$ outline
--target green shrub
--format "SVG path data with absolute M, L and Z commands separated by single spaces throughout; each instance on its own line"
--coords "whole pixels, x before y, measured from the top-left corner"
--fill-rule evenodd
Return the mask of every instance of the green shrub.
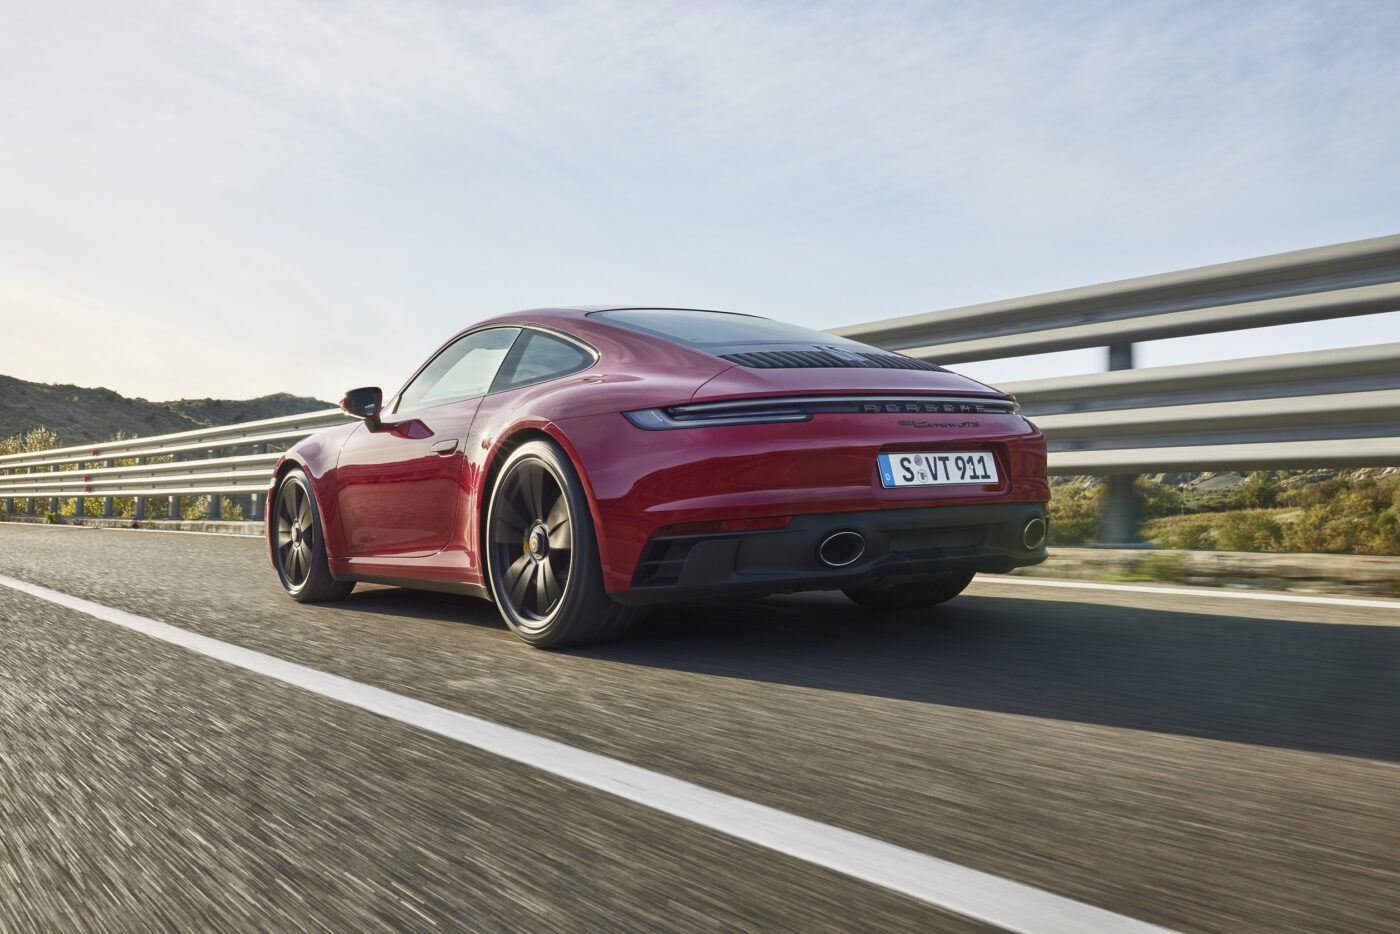
M 1281 490 L 1280 484 L 1274 472 L 1251 472 L 1244 482 L 1231 491 L 1230 499 L 1235 509 L 1269 509 L 1279 505 Z
M 1074 483 L 1066 483 L 1052 487 L 1048 541 L 1051 546 L 1078 545 L 1096 541 L 1102 517 L 1103 504 L 1107 487 L 1102 482 L 1091 486 Z M 1176 515 L 1182 510 L 1182 495 L 1178 489 L 1152 480 L 1139 478 L 1135 483 L 1134 492 L 1139 517 L 1148 519 Z
M 1088 487 L 1077 484 L 1063 484 L 1052 487 L 1051 500 L 1049 506 L 1049 529 L 1047 539 L 1050 546 L 1078 545 L 1094 541 L 1097 535 L 1104 489 L 1102 485 Z
M 1260 511 L 1242 511 L 1223 514 L 1215 530 L 1215 548 L 1222 550 L 1241 551 L 1282 551 L 1284 533 L 1282 526 L 1269 513 Z
M 1168 524 L 1158 522 L 1155 533 L 1149 532 L 1146 537 L 1160 546 L 1166 548 L 1193 550 L 1208 550 L 1215 547 L 1215 533 L 1211 521 L 1190 517 L 1173 517 L 1187 520 Z
M 1284 550 L 1296 551 L 1368 554 L 1400 554 L 1400 474 L 1379 478 L 1365 478 L 1350 482 L 1334 479 L 1308 487 L 1298 499 L 1303 511 L 1299 520 L 1285 528 Z
M 1154 480 L 1140 478 L 1135 481 L 1134 489 L 1137 512 L 1139 519 L 1151 519 L 1181 514 L 1183 507 L 1183 495 L 1180 489 Z

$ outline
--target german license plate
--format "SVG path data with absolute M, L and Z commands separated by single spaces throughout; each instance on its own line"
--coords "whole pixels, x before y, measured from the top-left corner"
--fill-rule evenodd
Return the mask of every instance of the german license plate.
M 883 487 L 891 487 L 995 484 L 1000 482 L 994 455 L 989 451 L 955 451 L 936 453 L 908 453 L 878 454 L 877 459 Z

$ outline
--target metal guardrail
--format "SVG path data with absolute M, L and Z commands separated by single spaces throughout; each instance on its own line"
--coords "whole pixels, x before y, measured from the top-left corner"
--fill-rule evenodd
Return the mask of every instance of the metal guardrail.
M 1052 473 L 1087 474 L 1212 470 L 1384 466 L 1400 464 L 1400 342 L 1375 346 L 1278 355 L 1215 363 L 1128 370 L 1012 383 L 1000 387 L 1017 395 L 1023 410 L 1047 435 Z
M 1132 474 L 1212 470 L 1400 466 L 1400 343 L 1133 370 L 1133 342 L 1400 311 L 1400 236 L 1390 236 L 835 329 L 836 334 L 945 364 L 1105 346 L 1110 372 L 1004 384 L 1047 435 L 1051 473 L 1109 475 L 1108 501 L 1101 541 L 1128 541 L 1134 532 Z
M 1147 472 L 1400 465 L 1400 342 L 1178 366 L 1132 369 L 1133 342 L 1400 310 L 1400 236 L 1391 236 L 835 329 L 838 334 L 945 364 L 1097 346 L 1108 347 L 1110 371 L 1005 384 L 1048 437 L 1052 474 L 1109 474 L 1109 525 L 1102 539 L 1125 542 L 1131 533 L 1132 474 Z M 216 518 L 220 496 L 252 493 L 252 516 L 259 519 L 268 470 L 279 456 L 267 446 L 291 442 L 346 418 L 338 409 L 215 428 L 0 457 L 0 508 L 10 513 L 17 497 L 32 514 L 35 500 L 73 498 L 101 497 L 108 515 L 115 497 L 136 497 L 138 517 L 148 496 L 170 497 L 169 514 L 178 518 L 180 496 L 210 496 L 209 517 Z
M 1385 312 L 1400 309 L 1400 234 L 1001 301 L 832 329 L 833 333 L 943 364 L 982 360 Z
M 86 498 L 103 500 L 102 516 L 113 518 L 116 498 L 133 497 L 135 519 L 145 519 L 149 497 L 165 497 L 168 519 L 180 519 L 182 497 L 207 496 L 206 518 L 220 518 L 223 496 L 247 494 L 250 498 L 248 518 L 261 520 L 270 470 L 280 456 L 280 448 L 323 428 L 344 422 L 348 417 L 337 408 L 316 412 L 162 435 L 0 456 L 0 512 L 30 514 L 59 511 L 59 500 L 75 499 L 75 515 L 83 515 Z
M 836 333 L 943 362 L 1108 345 L 1111 371 L 1004 384 L 1047 435 L 1053 473 L 1123 473 L 1176 470 L 1373 466 L 1397 465 L 1396 442 L 1400 437 L 1400 342 L 1178 366 L 1131 370 L 1131 345 L 1120 341 L 1228 331 L 1249 327 L 1400 310 L 1400 236 L 1393 236 L 838 329 Z

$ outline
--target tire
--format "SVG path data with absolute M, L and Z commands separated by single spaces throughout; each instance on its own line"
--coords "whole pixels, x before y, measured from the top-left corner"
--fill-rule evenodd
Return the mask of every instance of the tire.
M 274 563 L 283 587 L 292 598 L 304 604 L 343 600 L 353 589 L 354 581 L 336 581 L 329 571 L 321 517 L 308 479 L 301 469 L 288 471 L 279 485 L 267 518 L 268 534 L 273 546 Z
M 506 624 L 523 641 L 538 648 L 556 648 L 612 640 L 630 630 L 638 612 L 613 601 L 604 588 L 595 532 L 582 482 L 567 455 L 552 441 L 536 440 L 521 445 L 504 464 L 491 490 L 486 520 L 486 570 L 492 596 Z
M 850 599 L 868 610 L 897 610 L 929 607 L 946 602 L 961 593 L 974 577 L 975 571 L 951 571 L 930 578 L 881 586 L 857 587 L 847 588 L 842 591 Z

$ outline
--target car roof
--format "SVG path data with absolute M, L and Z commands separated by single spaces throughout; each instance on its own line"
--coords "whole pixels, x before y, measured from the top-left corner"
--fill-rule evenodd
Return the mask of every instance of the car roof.
M 757 316 L 711 309 L 639 304 L 615 304 L 607 305 L 551 306 L 519 310 L 492 316 L 474 323 L 466 331 L 480 327 L 529 322 L 544 324 L 551 322 L 581 321 L 594 312 L 632 310 L 686 311 L 749 317 Z
M 710 309 L 674 306 L 639 304 L 614 304 L 606 305 L 551 306 L 518 311 L 513 314 L 554 313 L 560 313 L 578 316 L 604 311 L 633 310 L 695 311 L 728 314 L 735 313 L 714 309 Z

